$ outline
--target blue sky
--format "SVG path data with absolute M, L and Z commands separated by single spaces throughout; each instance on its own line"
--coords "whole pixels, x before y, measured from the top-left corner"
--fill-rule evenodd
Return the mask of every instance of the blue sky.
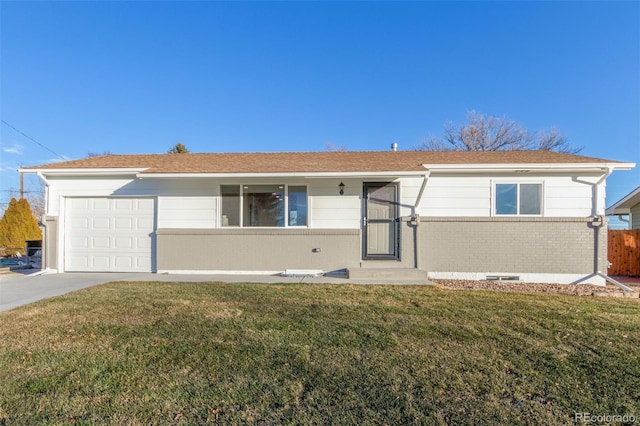
M 470 109 L 495 116 L 506 116 L 535 131 L 557 126 L 584 155 L 640 163 L 640 2 L 49 2 L 1 1 L 1 118 L 66 158 L 83 158 L 90 152 L 133 153 L 163 153 L 180 141 L 193 152 L 274 151 L 323 151 L 327 142 L 353 150 L 386 150 L 396 140 L 402 149 L 411 149 L 430 136 L 440 136 L 445 121 L 462 122 Z M 0 130 L 1 202 L 6 202 L 7 189 L 18 187 L 17 167 L 55 161 L 54 155 L 2 123 Z M 640 185 L 639 168 L 628 172 L 616 172 L 608 181 L 608 205 Z

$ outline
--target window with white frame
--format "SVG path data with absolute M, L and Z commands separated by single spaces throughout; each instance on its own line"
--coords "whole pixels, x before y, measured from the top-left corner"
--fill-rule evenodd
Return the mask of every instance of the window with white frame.
M 280 227 L 307 226 L 307 186 L 299 186 L 279 184 L 271 185 L 221 185 L 221 227 Z
M 495 183 L 495 198 L 494 211 L 496 215 L 542 215 L 542 184 L 538 183 Z

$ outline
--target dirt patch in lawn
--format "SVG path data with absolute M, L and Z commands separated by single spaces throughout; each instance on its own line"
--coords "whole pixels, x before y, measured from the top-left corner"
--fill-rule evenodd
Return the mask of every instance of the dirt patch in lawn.
M 549 293 L 568 294 L 580 296 L 630 297 L 639 298 L 638 291 L 625 294 L 622 289 L 609 283 L 605 286 L 599 286 L 588 284 L 559 284 L 537 283 L 509 282 L 505 281 L 445 280 L 435 279 L 431 280 L 439 287 L 456 290 L 483 290 L 504 291 L 534 293 Z

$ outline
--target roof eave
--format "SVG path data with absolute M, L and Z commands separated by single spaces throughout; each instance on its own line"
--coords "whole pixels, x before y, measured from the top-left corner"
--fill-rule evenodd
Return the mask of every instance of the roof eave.
M 379 178 L 386 177 L 422 176 L 430 174 L 428 170 L 419 170 L 417 171 L 369 171 L 347 172 L 331 171 L 333 172 L 264 172 L 256 173 L 252 172 L 232 173 L 139 173 L 135 176 L 142 179 L 156 178 L 160 179 L 175 178 L 274 178 L 362 178 L 375 177 Z
M 632 207 L 640 203 L 640 186 L 634 190 L 605 210 L 606 215 L 622 215 L 629 214 Z
M 635 163 L 617 163 L 536 163 L 486 164 L 423 164 L 423 167 L 431 171 L 444 172 L 485 172 L 489 171 L 512 172 L 543 171 L 565 172 L 580 171 L 598 171 L 629 170 L 635 167 Z
M 18 172 L 28 174 L 30 173 L 37 174 L 41 174 L 45 176 L 97 176 L 130 175 L 135 175 L 147 169 L 148 168 L 136 168 L 62 168 L 58 169 L 46 168 L 20 168 Z

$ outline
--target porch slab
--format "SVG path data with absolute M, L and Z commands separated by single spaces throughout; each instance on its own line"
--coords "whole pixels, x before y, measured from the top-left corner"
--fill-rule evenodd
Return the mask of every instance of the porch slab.
M 347 275 L 349 279 L 358 280 L 374 280 L 378 279 L 385 280 L 403 281 L 414 280 L 421 282 L 428 281 L 427 271 L 413 268 L 368 268 L 347 268 Z

